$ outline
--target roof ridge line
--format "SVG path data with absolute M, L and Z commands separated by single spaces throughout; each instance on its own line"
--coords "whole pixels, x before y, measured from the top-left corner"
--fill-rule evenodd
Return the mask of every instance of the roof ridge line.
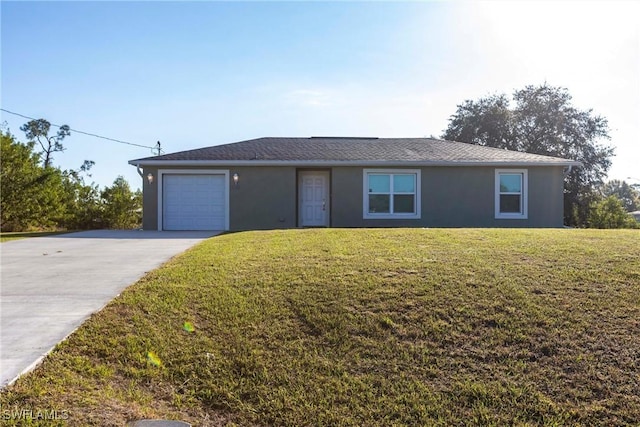
M 312 136 L 307 139 L 351 139 L 362 140 L 377 139 L 381 139 L 378 137 L 348 137 L 328 136 Z

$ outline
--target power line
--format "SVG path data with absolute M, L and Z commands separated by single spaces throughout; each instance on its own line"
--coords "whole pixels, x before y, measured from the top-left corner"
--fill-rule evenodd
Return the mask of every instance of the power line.
M 151 149 L 152 150 L 156 150 L 160 151 L 159 149 L 159 145 L 152 147 L 120 140 L 107 137 L 87 132 L 82 131 L 75 129 L 69 128 L 69 130 L 73 132 L 90 136 L 119 143 L 138 147 Z M 3 111 L 7 113 L 21 117 L 32 120 L 36 120 L 38 119 L 21 114 L 10 111 L 0 107 L 0 111 Z M 50 123 L 50 125 L 60 128 L 61 126 L 56 124 Z

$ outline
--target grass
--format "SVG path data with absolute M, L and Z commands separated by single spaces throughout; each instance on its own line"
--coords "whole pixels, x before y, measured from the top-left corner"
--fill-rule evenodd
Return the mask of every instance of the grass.
M 29 232 L 4 232 L 0 233 L 0 243 L 2 242 L 21 239 L 36 237 L 42 237 L 63 234 L 73 232 L 71 231 L 31 231 Z
M 640 419 L 640 233 L 636 231 L 573 230 L 507 230 L 329 229 L 232 233 L 212 238 L 147 275 L 88 321 L 50 355 L 40 367 L 0 394 L 3 413 L 19 409 L 62 411 L 66 420 L 32 421 L 32 425 L 123 425 L 130 420 L 145 418 L 174 418 L 200 425 L 326 425 L 355 426 L 447 425 L 636 425 Z

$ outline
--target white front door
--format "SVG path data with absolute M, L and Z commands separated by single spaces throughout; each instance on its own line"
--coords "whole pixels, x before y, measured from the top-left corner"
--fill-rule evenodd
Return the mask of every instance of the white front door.
M 299 218 L 300 226 L 304 227 L 323 226 L 329 226 L 329 217 L 330 213 L 329 198 L 329 172 L 323 171 L 305 171 L 299 173 Z

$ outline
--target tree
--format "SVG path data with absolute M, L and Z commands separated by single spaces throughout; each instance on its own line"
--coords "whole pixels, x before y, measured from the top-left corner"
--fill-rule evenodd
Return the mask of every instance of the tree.
M 53 159 L 52 154 L 55 152 L 61 152 L 65 150 L 62 143 L 65 137 L 70 135 L 70 127 L 67 125 L 60 126 L 59 130 L 55 135 L 49 136 L 51 123 L 44 119 L 39 119 L 35 120 L 32 120 L 19 128 L 24 131 L 26 136 L 29 141 L 37 142 L 40 146 L 42 151 L 40 155 L 43 162 L 43 166 L 46 168 L 50 166 Z
M 596 190 L 602 183 L 611 164 L 613 148 L 600 142 L 604 139 L 609 139 L 607 119 L 593 114 L 592 110 L 579 110 L 571 104 L 571 97 L 566 88 L 548 86 L 545 82 L 542 86 L 528 86 L 513 93 L 514 107 L 506 95 L 493 95 L 476 101 L 468 100 L 458 106 L 455 114 L 450 117 L 449 124 L 443 135 L 444 139 L 570 159 L 580 161 L 582 166 L 571 170 L 565 178 L 565 222 L 570 225 L 586 225 L 589 208 L 598 197 Z
M 0 226 L 3 231 L 15 231 L 27 226 L 33 219 L 37 205 L 35 198 L 37 191 L 34 184 L 40 176 L 39 159 L 32 151 L 31 146 L 18 143 L 12 135 L 3 131 L 0 136 L 1 140 L 0 173 L 0 180 L 2 187 L 0 194 Z
M 620 199 L 626 211 L 631 212 L 638 210 L 640 210 L 640 192 L 631 185 L 629 185 L 626 181 L 614 180 L 606 182 L 602 189 L 602 192 L 605 197 L 613 195 Z
M 112 186 L 104 189 L 101 194 L 103 205 L 103 216 L 104 226 L 109 228 L 128 229 L 139 227 L 141 223 L 142 201 L 142 194 L 140 191 L 132 192 L 128 182 L 120 175 L 114 182 Z
M 63 183 L 65 191 L 64 203 L 66 207 L 66 214 L 58 225 L 68 229 L 75 229 L 73 230 L 102 228 L 102 211 L 99 187 L 93 184 L 89 185 L 85 184 L 84 179 L 80 173 L 88 171 L 86 163 L 78 170 L 67 170 L 63 171 L 64 179 Z
M 505 94 L 494 95 L 475 101 L 467 100 L 462 104 L 457 106 L 458 110 L 455 115 L 451 116 L 449 125 L 442 138 L 485 146 L 504 148 L 511 150 L 518 150 L 517 140 L 514 136 L 512 127 L 513 119 L 513 114 L 509 106 L 509 100 Z
M 628 214 L 623 205 L 622 201 L 614 195 L 611 195 L 606 198 L 593 204 L 589 213 L 588 221 L 588 225 L 593 228 L 611 229 L 624 228 L 637 228 L 638 224 L 634 217 Z
M 63 194 L 62 177 L 59 170 L 51 168 L 45 169 L 39 165 L 39 157 L 33 150 L 34 143 L 22 144 L 16 141 L 13 135 L 7 132 L 1 132 L 0 180 L 2 187 L 0 194 L 0 228 L 4 231 L 20 231 L 32 228 L 46 228 L 54 225 L 64 212 L 64 206 L 60 201 Z
M 112 187 L 107 187 L 101 193 L 98 186 L 85 184 L 83 175 L 87 175 L 94 162 L 87 160 L 76 170 L 62 170 L 49 164 L 40 165 L 41 155 L 35 151 L 36 141 L 32 140 L 25 144 L 20 143 L 8 131 L 0 130 L 1 143 L 0 152 L 0 182 L 2 186 L 0 193 L 0 228 L 4 231 L 22 231 L 35 228 L 40 229 L 52 228 L 85 229 L 108 227 L 113 228 L 136 228 L 141 224 L 142 196 L 141 191 L 132 192 L 129 185 L 123 177 L 117 177 Z M 44 126 L 39 129 L 47 135 L 49 129 Z M 31 137 L 35 138 L 35 133 L 30 133 Z

